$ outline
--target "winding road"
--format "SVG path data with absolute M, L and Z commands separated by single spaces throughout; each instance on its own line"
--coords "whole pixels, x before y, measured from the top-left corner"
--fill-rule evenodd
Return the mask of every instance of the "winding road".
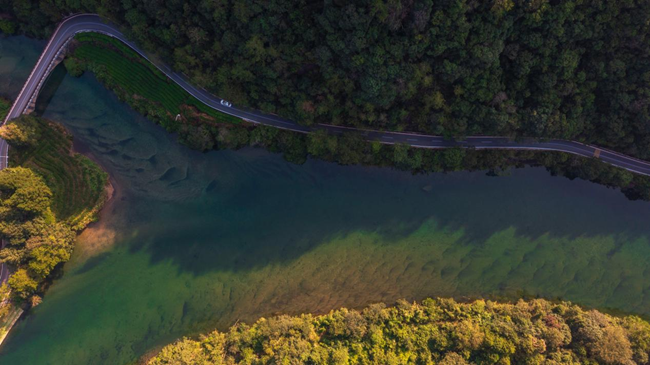
M 447 140 L 442 137 L 429 135 L 354 129 L 329 125 L 321 125 L 310 127 L 300 125 L 293 121 L 243 108 L 225 106 L 221 104 L 222 100 L 202 89 L 194 86 L 182 75 L 172 71 L 168 66 L 154 62 L 132 42 L 125 37 L 116 26 L 105 21 L 96 14 L 78 14 L 70 17 L 61 22 L 53 34 L 5 120 L 9 120 L 23 114 L 33 102 L 54 65 L 56 59 L 64 49 L 65 45 L 79 32 L 96 32 L 105 34 L 118 39 L 155 65 L 165 74 L 189 93 L 208 106 L 221 112 L 235 116 L 251 122 L 304 133 L 319 129 L 324 129 L 333 134 L 340 134 L 350 131 L 360 133 L 368 140 L 377 140 L 386 144 L 402 143 L 421 148 L 447 148 L 456 147 L 482 149 L 504 149 L 560 151 L 590 158 L 594 157 L 612 165 L 640 174 L 650 176 L 650 162 L 594 146 L 566 140 L 548 140 L 544 141 L 532 140 L 514 141 L 506 137 L 489 137 L 485 136 L 469 137 L 460 141 Z M 7 147 L 3 140 L 0 146 L 1 154 L 6 157 Z M 3 157 L 1 164 L 6 164 L 6 159 Z

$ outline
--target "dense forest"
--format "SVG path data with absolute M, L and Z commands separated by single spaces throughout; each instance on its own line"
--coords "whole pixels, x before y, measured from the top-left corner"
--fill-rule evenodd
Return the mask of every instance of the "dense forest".
M 598 144 L 644 158 L 650 158 L 650 85 L 650 2 L 641 0 L 488 0 L 384 0 L 368 1 L 244 0 L 143 0 L 0 0 L 0 30 L 6 33 L 20 32 L 45 37 L 62 17 L 78 11 L 96 12 L 124 26 L 128 35 L 203 86 L 238 105 L 254 107 L 305 123 L 333 123 L 382 129 L 418 131 L 456 137 L 475 134 L 567 138 Z
M 237 324 L 225 332 L 215 331 L 197 340 L 184 339 L 165 347 L 150 361 L 150 365 L 177 364 L 431 364 L 458 365 L 483 364 L 648 364 L 650 351 L 650 324 L 636 316 L 615 317 L 593 310 L 586 311 L 568 302 L 553 303 L 543 300 L 520 301 L 515 304 L 504 304 L 480 300 L 470 303 L 458 303 L 450 299 L 426 299 L 420 305 L 399 301 L 394 308 L 376 304 L 361 311 L 342 309 L 320 316 L 305 315 L 263 318 L 251 325 Z

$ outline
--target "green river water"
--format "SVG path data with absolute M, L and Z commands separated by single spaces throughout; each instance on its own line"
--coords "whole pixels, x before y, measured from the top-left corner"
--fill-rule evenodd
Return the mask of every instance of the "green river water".
M 531 168 L 516 170 L 508 177 L 489 177 L 482 173 L 460 173 L 417 176 L 388 169 L 341 166 L 312 160 L 300 167 L 259 149 L 197 153 L 175 143 L 175 138 L 129 109 L 88 74 L 75 80 L 59 70 L 53 76 L 38 104 L 43 116 L 62 122 L 74 134 L 80 148 L 93 154 L 112 176 L 117 193 L 103 213 L 102 219 L 83 233 L 74 256 L 38 307 L 17 325 L 0 352 L 0 364 L 124 364 L 179 337 L 279 313 L 324 312 L 343 306 L 360 307 L 376 301 L 393 302 L 400 298 L 415 300 L 430 296 L 517 298 L 523 294 L 565 299 L 589 306 L 650 315 L 650 203 L 628 201 L 620 192 L 586 182 L 550 176 L 544 169 Z M 21 37 L 0 38 L 0 94 L 15 98 L 45 43 Z

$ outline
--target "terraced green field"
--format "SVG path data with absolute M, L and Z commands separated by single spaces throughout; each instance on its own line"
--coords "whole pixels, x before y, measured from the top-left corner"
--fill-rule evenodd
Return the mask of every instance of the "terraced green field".
M 14 166 L 18 165 L 32 169 L 43 177 L 53 193 L 52 209 L 58 219 L 68 221 L 73 227 L 84 223 L 93 218 L 95 207 L 99 206 L 105 196 L 104 188 L 107 182 L 108 176 L 101 168 L 85 156 L 75 153 L 71 153 L 72 143 L 72 136 L 66 132 L 62 126 L 39 118 L 38 125 L 40 132 L 39 142 L 36 146 L 22 149 L 16 148 L 12 150 L 10 163 Z
M 111 88 L 120 88 L 136 101 L 143 98 L 162 108 L 162 113 L 158 110 L 157 115 L 166 114 L 167 118 L 173 119 L 177 114 L 185 115 L 187 111 L 182 106 L 186 105 L 195 107 L 199 113 L 205 113 L 219 123 L 240 123 L 240 119 L 217 111 L 206 106 L 168 78 L 154 66 L 118 40 L 105 35 L 93 33 L 81 33 L 74 38 L 80 43 L 75 49 L 73 57 L 86 64 L 88 68 L 95 72 L 99 79 L 109 84 Z

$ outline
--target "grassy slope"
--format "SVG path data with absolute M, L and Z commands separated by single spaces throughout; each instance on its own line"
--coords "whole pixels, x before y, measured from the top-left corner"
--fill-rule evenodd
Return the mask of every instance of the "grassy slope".
M 178 85 L 170 80 L 154 66 L 118 40 L 101 34 L 91 33 L 81 33 L 75 38 L 79 43 L 74 52 L 73 57 L 87 64 L 89 69 L 102 74 L 97 76 L 103 81 L 109 83 L 111 87 L 118 87 L 135 99 L 144 98 L 161 108 L 166 117 L 172 120 L 178 113 L 188 118 L 187 109 L 183 106 L 192 106 L 200 113 L 204 113 L 219 123 L 240 123 L 240 119 L 217 111 L 206 106 L 190 95 Z
M 71 152 L 72 144 L 72 136 L 68 134 L 62 126 L 39 118 L 39 125 L 41 137 L 37 146 L 25 149 L 13 149 L 10 155 L 12 164 L 30 168 L 42 176 L 53 193 L 52 209 L 58 219 L 69 222 L 72 227 L 79 229 L 92 220 L 97 207 L 101 205 L 106 196 L 104 190 L 109 176 L 97 165 L 85 156 Z

